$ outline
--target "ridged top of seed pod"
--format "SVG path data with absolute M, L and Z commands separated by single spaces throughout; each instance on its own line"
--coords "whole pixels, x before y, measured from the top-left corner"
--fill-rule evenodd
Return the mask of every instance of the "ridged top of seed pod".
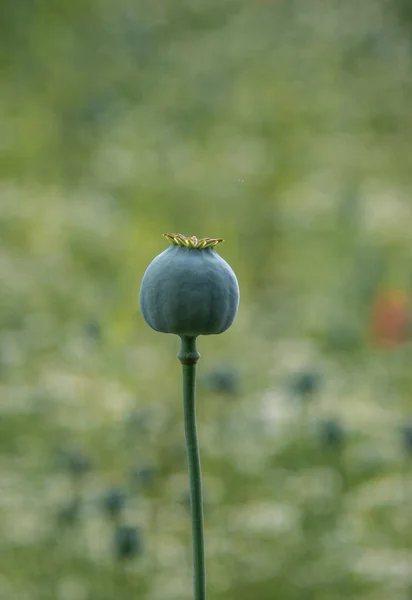
M 190 249 L 204 249 L 213 248 L 222 242 L 225 240 L 221 238 L 205 238 L 199 239 L 195 236 L 187 237 L 179 233 L 175 234 L 171 233 L 165 233 L 164 236 L 169 242 L 172 245 L 189 248 Z

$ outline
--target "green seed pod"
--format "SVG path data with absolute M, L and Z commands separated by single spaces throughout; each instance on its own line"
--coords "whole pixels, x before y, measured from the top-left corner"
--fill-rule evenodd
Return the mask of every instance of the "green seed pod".
M 153 260 L 148 267 L 143 277 L 140 293 L 140 308 L 145 321 L 156 331 L 192 337 L 222 333 L 230 327 L 237 313 L 239 301 L 239 288 L 235 274 L 226 261 L 213 248 L 223 240 L 206 238 L 198 240 L 195 236 L 188 238 L 180 234 L 164 234 L 172 245 Z

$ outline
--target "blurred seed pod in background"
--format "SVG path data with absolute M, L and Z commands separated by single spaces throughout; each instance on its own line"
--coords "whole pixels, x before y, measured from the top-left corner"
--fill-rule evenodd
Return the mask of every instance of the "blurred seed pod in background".
M 136 487 L 140 490 L 150 489 L 155 485 L 157 476 L 158 476 L 158 471 L 156 467 L 150 464 L 146 464 L 137 467 L 133 469 L 132 474 L 133 482 Z
M 191 505 L 190 490 L 186 490 L 186 491 L 182 493 L 181 497 L 179 498 L 179 502 L 189 513 L 191 510 Z
M 408 455 L 412 456 L 412 425 L 405 425 L 402 429 L 402 437 L 403 447 L 405 451 Z
M 153 427 L 153 415 L 147 410 L 134 410 L 129 413 L 126 417 L 124 423 L 125 428 L 127 434 L 131 436 L 142 435 L 146 435 L 152 431 Z
M 288 387 L 291 393 L 299 399 L 304 400 L 312 398 L 320 389 L 322 379 L 320 373 L 314 370 L 303 370 L 292 375 L 288 383 Z
M 80 449 L 58 449 L 58 465 L 64 470 L 74 477 L 80 477 L 91 471 L 91 461 Z
M 81 512 L 81 503 L 80 499 L 76 498 L 69 502 L 65 505 L 60 508 L 57 513 L 57 522 L 59 526 L 66 527 L 70 527 L 76 524 L 79 520 Z
M 102 339 L 102 330 L 100 325 L 97 321 L 89 320 L 91 321 L 87 321 L 84 325 L 84 333 L 87 338 L 92 341 L 96 342 L 100 342 Z
M 121 525 L 116 528 L 114 538 L 114 549 L 116 558 L 122 561 L 127 560 L 131 560 L 141 554 L 143 550 L 142 539 L 140 530 L 137 527 Z
M 342 426 L 337 420 L 333 419 L 329 419 L 320 424 L 319 430 L 319 438 L 322 445 L 329 447 L 341 448 L 343 446 L 345 439 L 345 432 Z
M 102 500 L 101 504 L 103 512 L 109 519 L 114 520 L 119 519 L 126 504 L 127 498 L 126 494 L 121 488 L 117 487 L 112 487 L 104 494 Z
M 229 395 L 235 395 L 239 392 L 240 380 L 239 374 L 236 369 L 230 366 L 217 368 L 205 374 L 202 380 L 203 386 L 211 392 L 216 394 Z

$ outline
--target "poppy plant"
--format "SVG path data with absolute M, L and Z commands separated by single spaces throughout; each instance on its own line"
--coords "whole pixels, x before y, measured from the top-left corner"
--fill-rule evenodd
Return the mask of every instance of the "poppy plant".
M 195 397 L 196 385 L 196 364 L 201 355 L 197 352 L 196 341 L 198 336 L 219 334 L 227 330 L 233 322 L 237 312 L 239 303 L 239 288 L 236 276 L 231 267 L 215 250 L 216 246 L 222 242 L 222 238 L 205 238 L 187 237 L 181 234 L 163 234 L 171 245 L 151 262 L 143 276 L 140 292 L 140 307 L 144 320 L 156 331 L 178 335 L 181 340 L 181 348 L 178 357 L 182 365 L 184 421 L 190 485 L 190 499 L 192 523 L 194 574 L 194 600 L 206 600 L 206 578 L 204 552 L 203 509 L 201 471 L 196 425 Z

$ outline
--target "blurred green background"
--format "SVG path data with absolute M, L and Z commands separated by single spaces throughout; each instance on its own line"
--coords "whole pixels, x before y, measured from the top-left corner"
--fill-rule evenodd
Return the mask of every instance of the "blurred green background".
M 192 599 L 190 533 L 177 338 L 156 334 L 143 323 L 137 303 L 140 280 L 149 261 L 166 247 L 162 232 L 226 238 L 219 251 L 238 274 L 242 304 L 234 326 L 222 336 L 200 339 L 198 414 L 205 492 L 206 543 L 209 597 L 215 600 L 406 600 L 412 597 L 412 391 L 409 296 L 411 291 L 412 169 L 412 12 L 409 0 L 251 0 L 243 2 L 232 0 L 73 0 L 2 0 L 0 27 L 0 326 L 0 599 L 29 600 Z

